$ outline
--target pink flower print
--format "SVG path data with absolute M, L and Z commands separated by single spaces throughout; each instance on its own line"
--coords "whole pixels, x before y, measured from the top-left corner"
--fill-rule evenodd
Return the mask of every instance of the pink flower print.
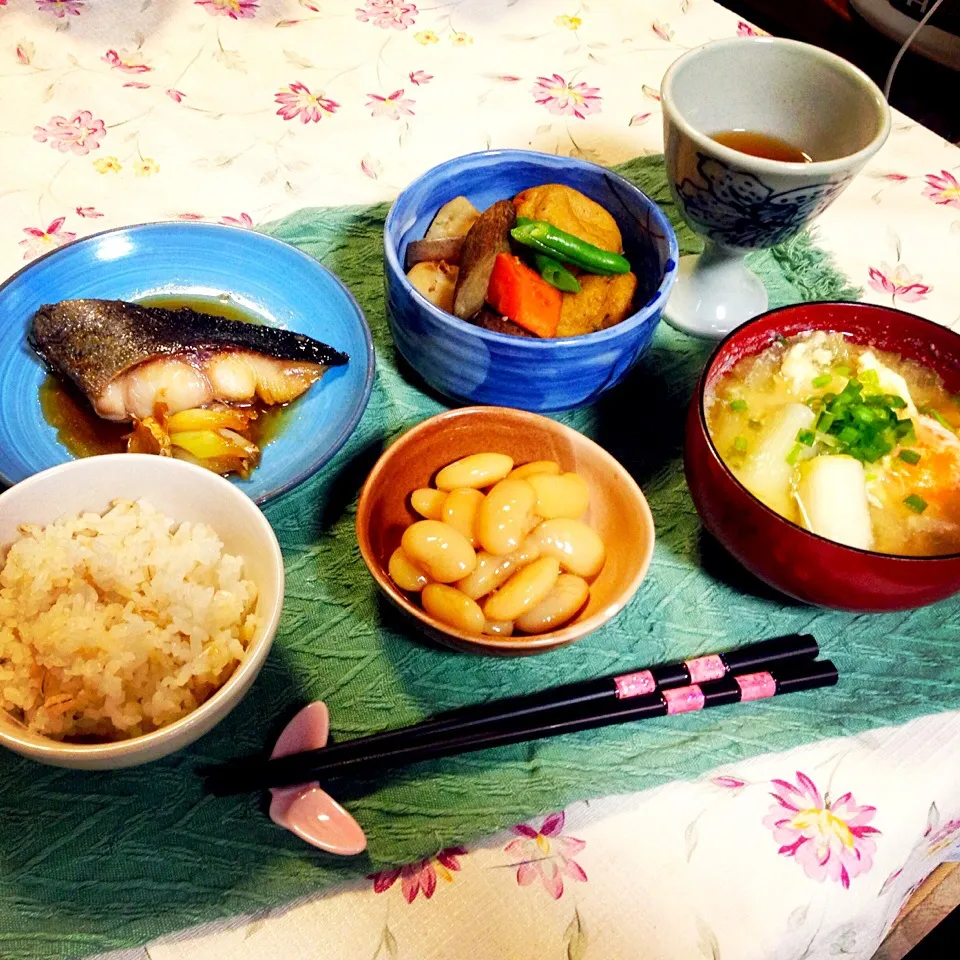
M 24 248 L 23 260 L 28 260 L 47 252 L 75 239 L 77 234 L 62 229 L 66 217 L 60 217 L 49 224 L 45 230 L 34 227 L 23 228 L 23 232 L 27 235 L 27 239 L 21 240 L 18 244 Z
M 62 153 L 71 152 L 81 157 L 100 147 L 100 141 L 106 134 L 106 128 L 103 120 L 94 120 L 91 111 L 77 111 L 70 119 L 60 116 L 55 116 L 50 119 L 46 127 L 35 126 L 34 140 L 42 143 L 49 142 L 51 147 Z
M 519 82 L 522 78 L 518 76 L 512 75 L 501 75 L 496 78 L 503 82 L 512 83 Z
M 415 18 L 419 11 L 415 4 L 402 2 L 398 0 L 367 0 L 365 7 L 355 9 L 356 19 L 364 23 L 370 22 L 382 29 L 393 29 L 402 31 L 415 24 Z
M 94 207 L 88 206 L 79 206 L 74 209 L 76 213 L 79 217 L 92 219 L 101 218 L 105 215 L 97 211 Z
M 373 888 L 376 893 L 382 893 L 391 888 L 398 878 L 401 882 L 401 888 L 404 898 L 408 904 L 413 902 L 422 891 L 425 899 L 430 899 L 436 891 L 438 878 L 448 883 L 453 881 L 453 874 L 461 869 L 459 858 L 465 856 L 467 852 L 463 846 L 452 846 L 440 851 L 436 855 L 402 867 L 385 870 L 371 875 L 367 878 L 373 880 Z
M 179 103 L 186 97 L 186 94 L 181 91 L 171 88 L 165 91 L 166 95 L 171 98 L 174 102 Z
M 639 113 L 632 116 L 629 121 L 628 126 L 638 126 L 647 122 L 651 116 L 651 112 L 645 112 L 643 113 Z
M 740 789 L 746 785 L 746 781 L 732 776 L 716 776 L 710 781 L 715 785 L 727 789 L 736 790 Z
M 382 171 L 382 163 L 376 158 L 368 154 L 362 158 L 360 166 L 363 173 L 370 178 L 376 180 Z
M 507 844 L 503 851 L 517 864 L 517 882 L 519 886 L 531 885 L 538 879 L 553 899 L 560 899 L 564 890 L 563 876 L 578 882 L 587 882 L 587 875 L 580 865 L 572 858 L 587 846 L 583 840 L 561 834 L 565 821 L 565 812 L 560 812 L 546 817 L 538 830 L 525 823 L 514 827 L 513 831 L 519 837 Z
M 907 175 L 894 172 L 879 175 L 881 178 L 893 182 L 906 182 L 909 178 Z
M 130 81 L 123 84 L 123 88 L 130 88 L 143 90 L 145 89 L 149 89 L 151 85 L 140 81 Z
M 322 93 L 313 94 L 308 87 L 301 83 L 291 83 L 288 87 L 281 89 L 274 97 L 276 103 L 280 104 L 280 109 L 275 113 L 286 120 L 295 120 L 299 115 L 301 123 L 318 122 L 323 118 L 323 112 L 332 114 L 340 107 L 340 103 L 324 97 Z
M 101 59 L 105 62 L 109 63 L 113 68 L 124 72 L 140 74 L 141 73 L 150 72 L 152 68 L 142 63 L 139 54 L 133 54 L 121 56 L 116 50 L 110 48 Z
M 409 73 L 409 78 L 410 82 L 416 85 L 425 85 L 435 77 L 426 73 L 422 70 L 417 70 Z
M 247 228 L 253 228 L 253 222 L 251 216 L 246 213 L 241 213 L 239 217 L 227 216 L 223 216 L 220 221 L 221 224 Z
M 225 16 L 235 20 L 242 19 L 252 19 L 256 14 L 260 0 L 195 0 L 195 4 L 204 7 L 210 16 Z
M 940 814 L 936 803 L 932 803 L 929 810 L 926 827 L 922 837 L 912 850 L 907 860 L 902 866 L 891 873 L 880 889 L 878 896 L 884 895 L 897 880 L 906 873 L 909 878 L 916 878 L 903 900 L 904 905 L 909 897 L 930 873 L 931 865 L 930 861 L 935 858 L 935 863 L 956 858 L 953 852 L 943 853 L 954 845 L 960 851 L 960 819 L 951 819 L 941 823 Z
M 17 59 L 21 64 L 28 65 L 32 62 L 32 58 L 35 51 L 35 45 L 27 41 L 22 41 L 16 45 L 16 55 Z
M 669 42 L 673 39 L 674 32 L 670 25 L 657 20 L 656 20 L 651 23 L 651 28 L 656 35 L 662 40 Z
M 769 36 L 769 32 L 754 27 L 743 21 L 739 21 L 737 25 L 737 36 L 744 37 L 750 37 Z
M 940 174 L 926 174 L 925 179 L 927 184 L 923 191 L 923 195 L 939 205 L 943 205 L 960 209 L 960 183 L 952 173 L 946 170 L 941 170 Z
M 179 213 L 176 219 L 187 221 L 201 221 L 206 218 L 203 214 L 192 212 Z
M 376 117 L 384 116 L 394 120 L 399 120 L 402 115 L 413 116 L 414 112 L 411 108 L 415 105 L 415 101 L 403 96 L 405 90 L 399 89 L 385 97 L 374 94 L 368 94 L 369 98 L 365 105 L 371 109 L 371 116 Z
M 62 19 L 68 15 L 75 16 L 79 16 L 84 5 L 84 0 L 36 0 L 38 10 L 50 13 L 58 19 Z
M 907 303 L 912 303 L 920 301 L 926 298 L 933 288 L 921 282 L 922 278 L 921 274 L 912 275 L 900 262 L 893 266 L 881 261 L 880 267 L 869 267 L 869 286 L 878 292 L 889 294 L 894 305 L 899 301 Z
M 552 115 L 569 115 L 584 119 L 587 115 L 601 112 L 599 88 L 589 86 L 584 83 L 568 83 L 562 76 L 555 74 L 551 77 L 539 77 L 531 91 L 537 103 L 546 107 Z
M 933 856 L 956 843 L 960 843 L 960 819 L 950 819 L 935 829 L 931 829 L 926 838 L 926 856 Z
M 876 845 L 871 837 L 881 831 L 867 825 L 877 812 L 875 807 L 857 805 L 851 793 L 846 793 L 833 802 L 823 796 L 810 778 L 798 771 L 796 785 L 783 780 L 773 780 L 776 791 L 771 793 L 776 802 L 762 822 L 780 845 L 778 853 L 795 859 L 809 878 L 822 882 L 827 879 L 840 882 L 845 889 L 849 888 L 851 879 L 870 870 Z

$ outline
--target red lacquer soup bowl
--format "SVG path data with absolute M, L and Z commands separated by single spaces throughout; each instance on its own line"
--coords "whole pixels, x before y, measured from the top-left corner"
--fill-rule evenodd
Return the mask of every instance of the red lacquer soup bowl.
M 762 352 L 779 336 L 790 337 L 809 330 L 841 331 L 855 342 L 890 351 L 923 364 L 939 373 L 950 393 L 960 393 L 960 335 L 930 321 L 895 309 L 856 303 L 826 302 L 796 305 L 764 314 L 740 327 L 719 344 L 707 364 L 689 408 L 686 431 L 685 474 L 696 507 L 707 530 L 753 574 L 784 593 L 807 603 L 859 612 L 902 610 L 932 603 L 960 591 L 960 554 L 924 557 L 905 557 L 850 548 L 809 532 L 766 507 L 741 484 L 723 462 L 709 436 L 704 409 L 704 396 L 740 359 Z

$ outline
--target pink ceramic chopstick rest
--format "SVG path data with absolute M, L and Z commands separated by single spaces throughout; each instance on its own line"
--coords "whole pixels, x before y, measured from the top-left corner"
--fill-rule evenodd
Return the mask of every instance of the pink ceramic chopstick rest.
M 271 788 L 272 799 L 269 811 L 272 820 L 310 844 L 332 854 L 346 856 L 360 854 L 366 847 L 366 836 L 352 816 L 315 782 L 281 788 Z M 282 732 L 271 755 L 273 759 L 308 750 L 319 749 L 326 745 L 329 732 L 329 712 L 324 702 L 318 700 L 299 711 Z

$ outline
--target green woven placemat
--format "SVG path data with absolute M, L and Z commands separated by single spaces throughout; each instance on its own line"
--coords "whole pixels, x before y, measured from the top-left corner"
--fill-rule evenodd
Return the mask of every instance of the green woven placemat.
M 87 774 L 44 768 L 5 753 L 0 761 L 0 956 L 8 960 L 79 956 L 144 942 L 162 933 L 224 915 L 275 905 L 362 875 L 376 864 L 407 861 L 586 797 L 648 788 L 751 755 L 903 721 L 960 705 L 960 662 L 946 622 L 959 611 L 954 601 L 903 615 L 855 616 L 794 605 L 759 585 L 704 537 L 682 477 L 680 450 L 684 409 L 707 348 L 661 325 L 653 349 L 625 383 L 592 407 L 559 418 L 602 443 L 634 474 L 650 501 L 657 524 L 657 547 L 651 571 L 631 605 L 612 624 L 574 646 L 542 656 L 513 660 L 468 657 L 425 645 L 381 602 L 359 556 L 353 529 L 355 499 L 362 480 L 385 445 L 403 430 L 443 408 L 400 373 L 383 314 L 380 237 L 387 206 L 306 210 L 265 229 L 318 257 L 345 280 L 366 310 L 377 348 L 377 377 L 369 408 L 353 438 L 328 469 L 266 510 L 283 547 L 288 578 L 284 617 L 267 666 L 243 704 L 213 732 L 182 754 L 137 770 Z M 347 737 L 417 720 L 438 710 L 799 630 L 813 632 L 843 672 L 842 685 L 832 690 L 591 732 L 419 766 L 380 784 L 365 784 L 346 803 L 370 836 L 369 857 L 341 861 L 314 851 L 270 823 L 257 796 L 217 799 L 202 796 L 195 766 L 265 747 L 295 709 L 316 698 L 329 702 L 335 736 Z M 770 289 L 773 304 L 854 294 L 804 236 L 753 263 Z M 659 159 L 646 159 L 619 168 L 675 216 Z M 690 250 L 696 241 L 681 229 L 681 249 Z

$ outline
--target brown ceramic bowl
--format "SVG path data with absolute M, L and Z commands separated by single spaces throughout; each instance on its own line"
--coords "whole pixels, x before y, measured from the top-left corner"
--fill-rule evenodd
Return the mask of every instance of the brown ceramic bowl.
M 530 655 L 569 644 L 591 633 L 617 615 L 634 595 L 648 570 L 654 547 L 654 524 L 646 499 L 628 472 L 604 449 L 574 430 L 544 416 L 509 408 L 467 407 L 430 417 L 400 437 L 377 461 L 360 494 L 355 525 L 363 559 L 390 602 L 416 620 L 432 639 L 458 650 L 504 656 Z M 584 520 L 600 534 L 607 552 L 605 565 L 591 585 L 589 600 L 578 616 L 561 629 L 544 634 L 503 639 L 465 634 L 433 619 L 391 581 L 386 568 L 390 556 L 399 543 L 404 529 L 419 518 L 410 505 L 410 494 L 417 488 L 430 486 L 439 469 L 467 454 L 496 451 L 511 456 L 517 465 L 541 459 L 557 460 L 563 470 L 579 473 L 591 487 L 591 502 Z

